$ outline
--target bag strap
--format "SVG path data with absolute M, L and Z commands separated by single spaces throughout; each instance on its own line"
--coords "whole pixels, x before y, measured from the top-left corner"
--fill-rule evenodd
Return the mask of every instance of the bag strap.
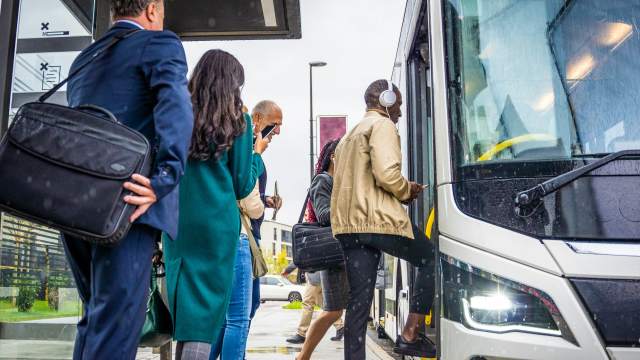
M 100 49 L 93 54 L 90 59 L 70 73 L 67 78 L 63 80 L 47 92 L 41 96 L 38 100 L 40 102 L 44 102 L 54 94 L 72 78 L 78 74 L 82 70 L 87 66 L 104 54 L 115 45 L 122 40 L 127 38 L 137 32 L 142 31 L 141 29 L 131 29 L 119 33 L 114 36 L 109 44 L 101 49 Z
M 302 223 L 307 206 L 310 199 L 310 193 L 311 187 L 309 187 L 301 212 L 298 221 L 298 223 Z M 312 178 L 311 184 L 313 184 L 313 182 L 318 175 L 319 177 L 319 173 Z
M 252 255 L 253 254 L 258 254 L 260 253 L 260 249 L 254 236 L 253 233 L 252 229 L 245 215 L 240 210 L 240 214 L 242 225 L 244 226 L 248 236 L 251 250 Z
M 302 223 L 303 221 L 304 215 L 308 205 L 308 203 L 310 199 L 310 189 L 309 189 L 306 196 L 298 221 L 298 223 Z

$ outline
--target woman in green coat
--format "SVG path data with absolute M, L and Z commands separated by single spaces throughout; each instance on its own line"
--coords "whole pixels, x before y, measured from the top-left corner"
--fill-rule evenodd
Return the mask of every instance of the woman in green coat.
M 174 322 L 174 338 L 178 343 L 176 359 L 201 359 L 205 352 L 208 360 L 211 343 L 216 341 L 223 325 L 232 285 L 234 261 L 240 232 L 240 217 L 236 202 L 251 193 L 258 177 L 265 170 L 260 153 L 266 149 L 268 140 L 257 139 L 255 153 L 250 116 L 243 114 L 240 94 L 244 81 L 244 69 L 237 59 L 230 54 L 220 50 L 210 50 L 201 59 L 194 70 L 189 86 L 192 96 L 195 123 L 187 168 L 180 184 L 180 207 L 178 235 L 176 239 L 163 238 L 167 277 L 167 287 L 170 308 Z

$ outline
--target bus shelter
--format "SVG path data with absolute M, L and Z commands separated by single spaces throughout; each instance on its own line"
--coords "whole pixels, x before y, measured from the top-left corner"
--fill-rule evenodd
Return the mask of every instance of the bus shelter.
M 23 104 L 33 101 L 67 77 L 71 64 L 79 52 L 100 36 L 110 27 L 109 0 L 2 0 L 0 7 L 0 136 L 6 132 L 17 109 Z M 80 303 L 57 231 L 2 213 L 0 217 L 0 341 L 14 341 L 19 346 L 54 340 L 71 343 L 75 336 L 75 323 L 82 312 Z M 165 0 L 166 12 L 166 28 L 176 32 L 184 41 L 251 39 L 296 39 L 301 37 L 300 11 L 299 0 Z M 49 100 L 56 103 L 66 104 L 66 86 Z M 39 358 L 38 351 L 49 351 L 36 345 L 31 348 L 34 358 Z M 72 346 L 65 346 L 70 355 Z

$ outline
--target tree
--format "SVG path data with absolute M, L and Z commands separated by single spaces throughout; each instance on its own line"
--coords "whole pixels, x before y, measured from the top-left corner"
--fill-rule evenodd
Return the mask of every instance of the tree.
M 273 274 L 280 275 L 289 264 L 287 259 L 287 255 L 285 251 L 279 251 L 276 256 L 269 256 L 265 257 L 265 262 L 267 263 L 269 270 L 269 274 Z
M 275 261 L 275 269 L 277 274 L 281 274 L 284 270 L 289 264 L 289 263 L 286 257 L 287 257 L 286 251 L 282 250 L 277 254 Z

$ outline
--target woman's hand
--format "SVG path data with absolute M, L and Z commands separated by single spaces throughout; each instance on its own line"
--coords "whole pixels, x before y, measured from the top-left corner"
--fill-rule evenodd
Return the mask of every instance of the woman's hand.
M 254 146 L 254 152 L 258 154 L 263 154 L 266 150 L 268 147 L 271 140 L 271 138 L 270 137 L 264 138 L 263 139 L 262 134 L 259 130 L 257 133 L 256 140 Z

